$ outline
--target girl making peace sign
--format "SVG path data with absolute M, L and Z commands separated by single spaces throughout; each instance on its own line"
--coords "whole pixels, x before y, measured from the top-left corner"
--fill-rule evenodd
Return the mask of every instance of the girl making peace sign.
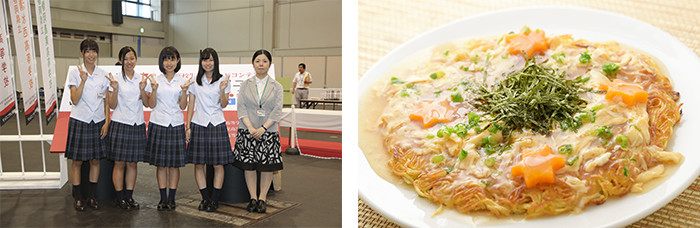
M 110 82 L 106 77 L 107 73 L 96 66 L 99 48 L 95 40 L 85 39 L 80 43 L 80 52 L 83 59 L 83 64 L 78 66 L 76 70 L 70 70 L 68 77 L 68 85 L 70 89 L 70 99 L 72 106 L 69 122 L 66 150 L 65 156 L 71 160 L 71 180 L 73 187 L 73 196 L 75 200 L 74 208 L 79 211 L 85 211 L 86 205 L 94 209 L 99 209 L 98 202 L 95 198 L 100 166 L 100 159 L 106 156 L 107 143 L 103 140 L 107 134 L 109 122 L 109 109 L 105 94 Z M 81 179 L 81 167 L 84 161 L 90 161 L 88 193 L 87 200 L 82 195 L 81 184 L 85 183 Z
M 107 99 L 110 107 L 114 109 L 109 130 L 109 156 L 114 162 L 112 178 L 116 194 L 117 206 L 124 210 L 139 209 L 139 204 L 132 198 L 137 174 L 137 162 L 145 161 L 146 147 L 146 130 L 144 121 L 143 108 L 148 97 L 145 91 L 147 77 L 135 72 L 136 52 L 132 47 L 126 46 L 119 51 L 119 61 L 122 66 L 121 72 L 115 77 L 110 73 L 109 77 L 110 83 L 110 91 Z M 126 165 L 126 189 L 124 192 L 124 169 Z
M 186 138 L 183 111 L 187 104 L 187 89 L 194 81 L 187 81 L 177 73 L 180 69 L 181 65 L 179 52 L 173 46 L 163 48 L 159 56 L 159 69 L 163 73 L 151 78 L 151 87 L 146 87 L 146 92 L 149 92 L 148 106 L 152 108 L 148 129 L 147 150 L 149 163 L 157 167 L 156 173 L 161 199 L 157 206 L 157 210 L 172 210 L 176 209 L 175 198 L 180 173 L 178 168 L 186 165 Z M 166 194 L 166 187 L 170 188 Z

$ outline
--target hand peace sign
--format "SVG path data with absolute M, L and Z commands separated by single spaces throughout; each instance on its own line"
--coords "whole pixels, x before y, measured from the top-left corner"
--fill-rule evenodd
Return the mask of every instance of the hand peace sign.
M 156 90 L 158 88 L 158 84 L 154 78 L 154 76 L 148 76 L 149 80 L 150 78 L 151 86 L 152 90 Z
M 226 75 L 220 83 L 220 89 L 222 92 L 226 90 L 225 89 L 229 86 L 229 75 Z
M 185 91 L 189 88 L 189 86 L 195 82 L 196 81 L 191 80 L 193 79 L 191 77 L 189 80 L 180 86 L 184 92 Z
M 83 70 L 81 65 L 77 65 L 77 67 L 80 73 L 80 77 L 82 81 L 86 81 L 88 76 L 87 72 Z
M 144 90 L 147 85 L 148 76 L 143 76 L 142 80 L 140 81 L 139 86 L 140 90 Z
M 114 78 L 112 74 L 113 73 L 109 73 L 109 76 L 105 75 L 105 76 L 110 82 L 110 86 L 115 90 L 119 89 L 118 88 L 118 81 L 114 80 Z

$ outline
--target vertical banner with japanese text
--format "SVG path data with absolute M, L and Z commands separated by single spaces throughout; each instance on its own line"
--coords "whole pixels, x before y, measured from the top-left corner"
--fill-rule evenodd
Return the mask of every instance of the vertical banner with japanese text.
M 15 48 L 17 56 L 17 62 L 19 79 L 21 83 L 23 101 L 25 112 L 24 110 L 27 126 L 35 116 L 38 103 L 36 65 L 36 60 L 34 48 L 33 30 L 32 25 L 30 7 L 28 0 L 10 0 L 9 8 L 11 16 L 12 26 L 15 44 Z
M 57 98 L 55 65 L 54 50 L 52 34 L 51 16 L 49 0 L 35 0 L 35 4 L 40 53 L 40 59 L 42 66 L 43 83 L 44 91 L 44 98 L 46 114 L 46 123 L 48 124 L 55 117 L 56 113 Z
M 0 11 L 0 126 L 4 125 L 15 113 L 16 101 L 13 94 L 16 90 L 13 76 L 11 74 L 11 67 L 10 61 L 11 57 L 9 49 L 9 33 L 7 27 L 8 26 L 6 16 L 5 6 L 3 2 L 0 6 L 3 8 Z

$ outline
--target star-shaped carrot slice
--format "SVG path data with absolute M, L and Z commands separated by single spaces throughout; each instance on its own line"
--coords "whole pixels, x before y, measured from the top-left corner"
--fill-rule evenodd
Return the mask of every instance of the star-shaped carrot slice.
M 508 52 L 511 54 L 516 54 L 523 55 L 522 51 L 525 51 L 527 55 L 527 58 L 531 58 L 536 53 L 542 53 L 547 50 L 549 46 L 545 37 L 544 31 L 538 29 L 532 32 L 529 27 L 524 27 L 519 34 L 512 34 L 506 35 L 505 40 L 508 47 Z
M 451 105 L 447 99 L 440 102 L 431 101 L 433 102 L 421 102 L 419 109 L 410 114 L 409 119 L 422 122 L 424 128 L 428 128 L 433 126 L 438 123 L 448 123 L 452 121 L 454 117 L 453 116 L 456 110 L 456 108 Z
M 547 144 L 536 150 L 532 150 L 526 149 L 522 151 L 522 161 L 511 168 L 511 172 L 514 177 L 523 176 L 527 187 L 530 188 L 535 186 L 540 183 L 544 183 L 549 184 L 554 183 L 554 172 L 564 166 L 565 160 L 563 157 L 552 154 L 551 149 Z
M 616 79 L 611 82 L 607 83 L 601 83 L 598 89 L 607 91 L 606 94 L 606 99 L 613 101 L 618 97 L 624 103 L 630 106 L 639 103 L 646 104 L 648 97 L 648 93 L 644 90 L 642 86 L 636 83 L 631 83 L 625 82 L 619 79 Z

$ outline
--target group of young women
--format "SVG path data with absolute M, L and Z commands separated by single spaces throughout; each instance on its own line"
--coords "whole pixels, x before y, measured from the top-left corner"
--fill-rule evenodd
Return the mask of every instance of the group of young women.
M 175 47 L 163 48 L 159 56 L 159 68 L 162 74 L 154 76 L 144 76 L 134 71 L 138 56 L 132 47 L 123 47 L 119 53 L 120 72 L 114 75 L 103 70 L 96 66 L 99 48 L 95 41 L 87 39 L 80 44 L 80 52 L 84 62 L 74 71 L 70 71 L 68 77 L 72 108 L 69 122 L 68 137 L 65 156 L 72 160 L 71 175 L 75 210 L 84 211 L 86 207 L 99 210 L 99 203 L 96 199 L 96 189 L 99 172 L 100 159 L 107 158 L 114 161 L 112 176 L 118 207 L 127 210 L 137 209 L 141 206 L 133 199 L 138 162 L 146 162 L 157 167 L 156 174 L 160 197 L 157 210 L 172 210 L 176 209 L 175 198 L 180 174 L 179 169 L 189 163 L 194 164 L 194 176 L 202 197 L 198 210 L 211 212 L 217 210 L 224 179 L 224 165 L 231 164 L 243 170 L 246 182 L 251 198 L 247 208 L 249 212 L 266 213 L 266 196 L 271 182 L 272 172 L 283 169 L 277 123 L 281 119 L 282 99 L 282 85 L 267 75 L 273 58 L 267 50 L 259 50 L 254 53 L 252 60 L 256 75 L 242 82 L 237 98 L 238 116 L 240 122 L 235 146 L 232 152 L 222 108 L 227 107 L 230 91 L 229 78 L 220 74 L 218 53 L 210 47 L 200 51 L 199 68 L 196 78 L 187 80 L 177 73 L 181 67 L 180 55 Z M 81 167 L 86 160 L 90 164 L 87 196 L 82 192 Z M 207 186 L 204 171 L 205 165 L 214 165 L 213 186 Z M 152 109 L 147 131 L 143 111 L 144 105 Z M 261 173 L 259 195 L 257 187 L 257 171 Z M 186 108 L 187 112 L 186 119 L 183 112 Z M 115 110 L 110 117 L 110 109 Z

